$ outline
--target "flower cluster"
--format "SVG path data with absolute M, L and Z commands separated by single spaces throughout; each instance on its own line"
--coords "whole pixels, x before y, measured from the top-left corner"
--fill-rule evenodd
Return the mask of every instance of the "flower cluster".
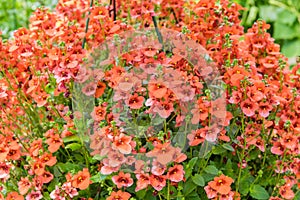
M 149 199 L 274 199 L 298 199 L 300 195 L 300 96 L 300 64 L 289 66 L 279 47 L 267 31 L 271 27 L 259 19 L 246 33 L 240 24 L 239 13 L 242 7 L 228 0 L 208 0 L 188 1 L 160 0 L 144 1 L 102 0 L 92 1 L 92 5 L 86 0 L 59 0 L 54 12 L 41 7 L 31 15 L 29 27 L 14 31 L 14 38 L 0 42 L 0 199 L 55 199 L 59 200 L 78 199 L 106 199 L 110 200 Z

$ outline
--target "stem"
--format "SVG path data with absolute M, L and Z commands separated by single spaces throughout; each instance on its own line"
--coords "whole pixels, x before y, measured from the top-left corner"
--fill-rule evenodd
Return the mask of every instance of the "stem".
M 116 21 L 116 14 L 117 16 L 116 11 L 116 0 L 113 0 L 113 20 Z
M 161 32 L 159 30 L 157 23 L 156 17 L 153 15 L 152 17 L 152 21 L 153 21 L 156 33 L 159 41 L 162 45 L 163 51 L 164 49 L 163 38 Z
M 246 140 L 244 136 L 244 145 L 242 151 L 242 153 L 239 164 L 240 165 L 239 168 L 237 183 L 236 188 L 236 192 L 240 191 L 239 190 L 240 181 L 241 177 L 242 167 L 242 163 L 244 158 L 246 146 Z M 242 133 L 244 133 L 244 115 L 242 115 Z
M 84 39 L 83 37 L 82 48 L 83 50 L 85 48 L 86 40 L 86 36 L 88 29 L 90 19 L 89 15 L 90 16 L 91 11 L 89 9 L 88 13 L 88 17 L 86 21 L 85 34 Z M 90 3 L 90 9 L 93 5 L 93 0 L 91 0 Z

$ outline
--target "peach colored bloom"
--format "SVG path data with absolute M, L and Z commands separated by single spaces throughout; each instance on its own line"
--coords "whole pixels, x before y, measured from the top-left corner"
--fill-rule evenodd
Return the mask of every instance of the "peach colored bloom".
M 126 173 L 126 174 L 122 171 L 120 171 L 119 174 L 112 177 L 112 182 L 113 180 L 114 184 L 116 184 L 118 188 L 126 187 L 130 187 L 133 183 L 133 179 L 131 178 L 129 173 Z
M 129 200 L 129 199 L 131 195 L 129 193 L 121 191 L 120 189 L 119 191 L 115 192 L 114 190 L 109 197 L 108 196 L 107 200 Z
M 218 193 L 226 195 L 227 194 L 231 191 L 231 187 L 229 186 L 233 183 L 233 179 L 229 177 L 224 175 L 223 173 L 221 176 L 217 177 L 214 178 L 214 180 L 209 182 L 208 185 L 213 189 L 217 191 Z
M 84 190 L 88 188 L 91 182 L 90 179 L 90 174 L 88 169 L 86 168 L 82 169 L 84 170 L 78 172 L 72 179 L 72 186 L 76 188 L 79 188 L 80 190 Z

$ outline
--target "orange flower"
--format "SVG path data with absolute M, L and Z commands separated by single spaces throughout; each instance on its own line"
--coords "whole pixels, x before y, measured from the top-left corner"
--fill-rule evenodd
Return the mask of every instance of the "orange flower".
M 149 83 L 148 88 L 150 97 L 159 98 L 161 98 L 165 96 L 167 92 L 167 88 L 162 81 L 153 81 Z
M 95 107 L 91 114 L 92 118 L 96 121 L 101 121 L 105 119 L 106 112 L 106 108 L 103 106 L 99 106 Z
M 175 165 L 174 167 L 170 167 L 167 175 L 168 179 L 174 182 L 179 182 L 183 180 L 184 176 L 185 173 L 182 165 Z
M 289 200 L 294 198 L 295 194 L 291 188 L 292 187 L 287 184 L 286 184 L 284 185 L 279 188 L 279 192 L 281 196 L 285 199 Z
M 257 103 L 256 102 L 252 102 L 248 99 L 246 100 L 241 103 L 241 107 L 243 112 L 246 116 L 250 117 L 254 115 L 256 110 L 258 110 L 258 108 L 259 108 Z
M 97 87 L 95 93 L 95 98 L 98 98 L 102 96 L 106 88 L 106 84 L 100 81 L 99 81 L 97 85 Z
M 213 189 L 217 191 L 218 193 L 226 195 L 227 194 L 231 191 L 231 187 L 229 186 L 233 183 L 233 179 L 229 177 L 224 175 L 223 173 L 220 177 L 215 177 L 214 180 L 209 182 L 208 185 Z
M 135 191 L 136 192 L 143 189 L 147 188 L 150 183 L 149 174 L 136 174 L 137 181 L 136 184 L 137 185 Z
M 50 153 L 44 153 L 40 158 L 41 162 L 48 166 L 52 166 L 56 164 L 57 160 L 55 156 L 54 156 Z
M 119 191 L 115 192 L 113 191 L 109 197 L 108 196 L 107 200 L 129 200 L 129 199 L 131 195 L 129 193 L 121 191 L 120 189 Z
M 165 165 L 173 160 L 173 157 L 175 153 L 175 148 L 169 143 L 171 142 L 167 142 L 163 144 L 159 143 L 157 145 L 156 144 L 154 149 L 146 154 L 147 157 L 156 157 L 157 161 L 162 164 Z
M 118 188 L 125 187 L 130 187 L 133 183 L 133 179 L 131 178 L 129 173 L 124 174 L 124 172 L 122 171 L 120 172 L 119 173 L 119 174 L 112 177 L 112 182 L 113 180 L 114 184 L 116 184 Z
M 79 190 L 84 190 L 88 188 L 91 183 L 90 178 L 90 174 L 87 168 L 84 168 L 83 171 L 80 171 L 73 177 L 72 182 L 72 186 L 81 189 Z
M 18 183 L 18 188 L 21 195 L 25 195 L 31 187 L 31 183 L 29 179 L 28 178 L 28 177 L 25 178 L 21 177 L 21 179 Z
M 122 133 L 118 136 L 114 137 L 114 141 L 113 143 L 114 147 L 120 151 L 121 153 L 126 154 L 127 154 L 131 153 L 132 149 L 131 144 L 130 146 L 131 138 L 130 136 L 126 136 L 126 135 Z
M 126 104 L 132 109 L 139 109 L 143 106 L 144 98 L 143 96 L 138 96 L 138 95 L 136 92 L 134 95 L 130 96 L 128 100 L 127 99 Z
M 60 137 L 59 134 L 53 134 L 55 135 L 50 135 L 50 139 L 49 137 L 46 141 L 46 143 L 49 145 L 48 150 L 52 153 L 56 152 L 60 147 L 63 143 L 63 141 Z
M 21 194 L 20 196 L 17 192 L 12 192 L 8 193 L 8 194 L 6 198 L 6 200 L 24 200 L 24 198 Z
M 35 174 L 39 176 L 43 174 L 45 171 L 45 166 L 42 162 L 38 160 L 38 161 L 35 162 L 32 167 Z

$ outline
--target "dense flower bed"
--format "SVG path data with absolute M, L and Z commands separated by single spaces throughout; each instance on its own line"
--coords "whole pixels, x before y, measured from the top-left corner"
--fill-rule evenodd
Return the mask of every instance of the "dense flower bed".
M 109 2 L 89 2 L 85 0 L 60 0 L 55 10 L 51 12 L 43 8 L 36 10 L 30 19 L 29 29 L 21 28 L 14 33 L 14 38 L 0 44 L 0 99 L 1 103 L 0 168 L 1 199 L 107 199 L 111 200 L 146 199 L 299 199 L 300 179 L 300 131 L 299 64 L 290 69 L 286 58 L 280 52 L 280 48 L 268 33 L 269 25 L 259 20 L 245 34 L 239 19 L 240 6 L 225 0 L 175 1 L 171 0 L 129 1 L 113 0 Z M 121 41 L 124 34 L 143 30 L 152 30 L 158 37 L 156 43 L 143 43 L 144 46 L 119 53 L 116 57 L 93 68 L 105 51 L 98 51 L 108 40 L 115 44 Z M 222 81 L 223 94 L 218 96 L 210 85 L 217 79 Z M 169 33 L 162 30 L 172 30 L 177 36 L 166 38 Z M 169 47 L 163 41 L 171 41 L 173 46 Z M 213 61 L 204 56 L 207 52 Z

